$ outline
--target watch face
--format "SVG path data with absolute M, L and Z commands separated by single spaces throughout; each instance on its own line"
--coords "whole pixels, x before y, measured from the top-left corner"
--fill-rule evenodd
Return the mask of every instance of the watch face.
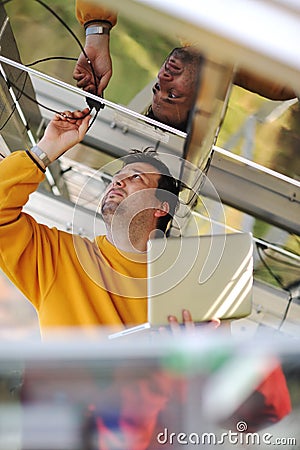
M 51 163 L 50 162 L 50 161 L 47 154 L 43 152 L 40 156 L 40 158 L 46 166 Z
M 110 31 L 108 27 L 98 26 L 91 26 L 86 29 L 86 36 L 90 35 L 99 34 L 109 34 L 109 30 Z
M 45 166 L 49 165 L 51 162 L 48 157 L 48 155 L 37 146 L 33 146 L 31 150 L 32 152 L 33 153 L 42 161 Z

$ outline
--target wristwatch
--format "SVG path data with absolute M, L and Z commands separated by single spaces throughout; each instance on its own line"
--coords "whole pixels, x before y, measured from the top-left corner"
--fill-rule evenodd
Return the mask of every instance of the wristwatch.
M 47 154 L 40 148 L 36 145 L 29 150 L 33 153 L 42 161 L 45 167 L 47 167 L 51 162 Z
M 104 34 L 109 35 L 110 31 L 110 28 L 106 26 L 89 26 L 91 27 L 87 27 L 85 31 L 86 31 L 86 36 L 91 35 L 100 34 L 98 35 Z

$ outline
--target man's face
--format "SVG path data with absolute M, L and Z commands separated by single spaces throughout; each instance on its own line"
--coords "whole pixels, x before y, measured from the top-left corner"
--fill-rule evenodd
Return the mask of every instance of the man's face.
M 168 57 L 158 73 L 158 80 L 153 89 L 152 110 L 154 115 L 157 120 L 175 127 L 183 123 L 187 120 L 188 114 L 193 105 L 199 69 L 199 59 L 195 58 L 192 53 L 188 48 L 180 48 L 174 50 Z
M 118 213 L 132 215 L 132 219 L 137 214 L 152 207 L 158 206 L 159 201 L 155 196 L 155 192 L 161 175 L 156 168 L 150 164 L 142 162 L 137 162 L 125 166 L 118 172 L 114 176 L 111 183 L 107 188 L 102 199 L 101 206 L 101 212 L 105 221 L 109 222 L 118 208 Z M 123 202 L 124 208 L 120 207 Z

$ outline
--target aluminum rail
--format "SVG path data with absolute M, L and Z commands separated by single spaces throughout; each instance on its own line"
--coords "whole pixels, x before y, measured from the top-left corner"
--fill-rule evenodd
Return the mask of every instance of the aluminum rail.
M 300 234 L 300 181 L 295 180 L 220 148 L 214 146 L 214 151 L 210 168 L 208 174 L 209 179 L 214 185 L 219 195 L 222 202 L 244 212 L 266 221 L 268 223 L 278 227 L 291 233 Z M 205 186 L 203 191 L 205 194 Z
M 214 151 L 208 174 L 209 179 L 215 187 L 223 203 L 254 216 L 291 233 L 300 234 L 300 182 L 218 147 L 213 147 Z M 159 149 L 164 152 L 181 156 L 184 140 L 161 130 L 154 130 L 149 126 L 144 134 L 144 129 L 137 133 L 136 123 L 132 120 L 132 126 L 128 125 L 124 131 L 110 108 L 105 108 L 99 115 L 93 126 L 84 140 L 90 147 L 103 151 L 114 156 L 127 154 L 132 145 L 138 148 L 160 141 Z M 40 101 L 59 109 L 72 108 L 76 105 L 76 93 L 64 91 L 62 87 L 53 85 L 50 91 L 47 87 L 47 82 L 39 80 L 33 80 L 37 97 Z M 149 127 L 154 136 L 147 135 Z M 97 167 L 97 160 L 93 160 L 93 167 Z
M 143 122 L 156 126 L 169 132 L 182 137 L 186 137 L 186 133 L 180 131 L 174 128 L 147 117 L 127 108 L 123 106 L 112 102 L 88 92 L 84 91 L 65 82 L 43 73 L 34 69 L 28 67 L 16 61 L 14 61 L 6 57 L 0 55 L 0 62 L 7 64 L 18 69 L 38 78 L 46 81 L 56 86 L 60 86 L 68 91 L 75 93 L 82 97 L 86 98 L 87 97 L 102 103 L 107 106 L 124 114 L 140 120 Z

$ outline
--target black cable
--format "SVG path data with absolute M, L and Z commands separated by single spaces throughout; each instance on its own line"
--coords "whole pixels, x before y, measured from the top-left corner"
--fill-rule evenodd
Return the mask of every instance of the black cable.
M 25 65 L 27 67 L 33 66 L 42 62 L 44 62 L 52 60 L 68 60 L 77 61 L 77 58 L 68 57 L 60 56 L 56 56 L 52 57 L 48 57 L 37 60 Z M 93 107 L 95 107 L 96 111 L 95 117 L 93 119 L 87 130 L 88 133 L 88 131 L 94 122 L 97 116 L 99 109 L 104 107 L 104 105 L 92 99 L 90 99 L 91 101 L 96 103 L 100 105 L 99 106 L 90 106 L 89 102 L 87 102 L 90 108 L 90 112 L 87 115 L 91 113 Z M 61 113 L 57 111 L 50 108 L 48 108 L 44 105 L 41 104 L 36 101 L 37 104 L 42 107 L 58 114 L 62 114 Z M 79 120 L 83 118 L 74 118 L 69 117 L 69 118 L 75 120 Z M 32 98 L 28 98 L 33 101 L 35 100 Z M 68 118 L 67 116 L 64 117 Z M 85 117 L 87 116 L 82 116 Z M 87 101 L 87 97 L 86 100 Z
M 54 113 L 62 115 L 62 112 L 60 112 L 43 104 L 28 94 L 24 92 L 24 86 L 21 90 L 15 83 L 14 84 L 11 80 L 7 79 L 7 85 L 9 86 L 11 85 L 12 86 L 20 92 L 21 94 L 18 99 L 18 100 L 23 96 L 27 98 L 39 106 L 45 109 Z M 89 111 L 86 115 L 79 118 L 75 118 L 66 116 L 63 117 L 70 119 L 75 120 L 81 120 L 91 113 L 91 111 Z M 0 77 L 1 75 L 5 81 L 6 81 L 3 75 L 3 74 L 0 73 Z
M 92 119 L 92 120 L 87 129 L 86 133 L 88 132 L 94 123 L 97 118 L 99 112 L 99 108 L 98 110 L 95 106 L 96 112 L 93 118 Z
M 97 88 L 97 80 L 94 68 L 80 41 L 72 30 L 58 14 L 50 7 L 41 0 L 34 0 L 42 6 L 47 10 L 63 25 L 76 41 L 90 66 L 91 70 L 94 80 L 95 85 Z M 86 101 L 90 109 L 89 113 L 87 115 L 91 113 L 92 109 L 95 108 L 96 114 L 88 128 L 87 131 L 90 129 L 96 118 L 100 109 L 104 108 L 104 104 L 95 100 L 86 97 Z M 24 92 L 25 85 L 21 91 L 17 86 L 7 79 L 7 83 L 9 83 L 15 87 L 20 93 L 19 99 L 23 95 L 30 100 L 34 102 L 45 109 L 58 114 L 62 113 L 42 104 Z M 29 67 L 36 64 L 40 62 L 48 61 L 54 59 L 77 60 L 76 58 L 66 57 L 50 57 L 41 59 L 31 63 L 27 65 Z M 73 120 L 79 120 L 85 117 L 77 118 L 70 117 L 64 116 Z M 11 117 L 15 110 L 15 106 L 14 108 L 5 124 L 6 125 L 8 121 Z M 12 0 L 3 0 L 0 4 L 6 4 Z
M 79 118 L 67 116 L 60 112 L 43 104 L 36 99 L 24 92 L 26 81 L 21 89 L 9 79 L 5 79 L 3 74 L 0 74 L 6 82 L 8 87 L 13 86 L 21 94 L 16 98 L 16 102 L 23 96 L 34 103 L 43 108 L 54 113 L 59 114 L 68 119 L 75 120 L 81 120 L 91 114 L 92 108 L 90 108 L 88 112 L 83 116 Z M 87 129 L 86 133 L 88 132 L 94 123 L 98 115 L 101 106 L 94 106 L 96 111 L 96 112 L 92 120 Z M 0 131 L 4 128 L 14 113 L 16 109 L 16 103 L 13 104 L 12 110 L 9 116 L 3 125 L 1 126 Z M 99 105 L 101 103 L 97 102 Z M 26 76 L 28 75 L 26 72 Z
M 68 60 L 77 61 L 77 58 L 69 57 L 56 56 L 54 57 L 49 57 L 40 59 L 33 62 L 29 64 L 26 64 L 26 67 L 30 67 L 40 63 L 45 62 L 52 60 Z M 96 100 L 86 97 L 86 101 L 91 111 L 94 107 L 96 111 L 96 112 L 97 114 L 98 113 L 100 109 L 103 109 L 105 105 L 102 103 Z M 90 125 L 87 131 L 89 130 L 91 126 L 94 123 L 94 119 L 93 121 Z M 97 115 L 96 113 L 96 117 L 97 117 Z
M 288 290 L 289 296 L 287 301 L 288 303 L 281 321 L 278 327 L 278 331 L 280 331 L 281 328 L 285 321 L 287 317 L 288 312 L 290 308 L 293 298 L 292 294 L 290 290 Z
M 280 287 L 284 290 L 286 290 L 286 288 L 282 282 L 281 278 L 274 273 L 265 261 L 261 254 L 260 250 L 265 251 L 266 247 L 262 244 L 258 243 L 256 243 L 258 254 L 262 263 L 269 273 L 276 281 Z
M 28 73 L 22 71 L 21 76 L 24 72 L 25 74 L 25 78 L 22 89 L 21 90 L 17 87 L 9 80 L 7 78 L 7 81 L 2 73 L 0 73 L 7 85 L 8 89 L 12 86 L 16 88 L 18 91 L 19 95 L 16 96 L 16 102 L 14 102 L 12 106 L 11 105 L 12 110 L 8 117 L 5 121 L 3 125 L 0 127 L 0 131 L 2 131 L 9 121 L 13 115 L 15 111 L 17 106 L 17 102 L 19 101 L 23 94 L 27 80 L 28 80 Z
M 19 101 L 22 95 L 23 94 L 19 92 L 18 96 L 17 94 L 16 96 L 16 102 L 15 101 L 11 106 L 12 110 L 8 117 L 5 121 L 3 125 L 0 127 L 0 131 L 4 128 L 9 121 L 10 119 L 13 115 L 16 109 L 17 105 L 16 103 L 17 102 Z M 16 81 L 20 81 L 19 80 L 24 73 L 25 73 L 25 79 L 23 84 L 22 91 L 26 88 L 25 87 L 28 77 L 28 73 L 21 71 L 18 76 L 17 75 Z M 5 81 L 8 88 L 9 90 L 12 86 L 5 73 L 5 75 L 5 76 L 3 74 L 0 73 L 0 75 L 3 75 L 4 81 Z M 5 77 L 6 76 L 6 80 Z
M 65 27 L 75 40 L 79 46 L 81 50 L 87 59 L 88 61 L 89 59 L 80 41 L 76 35 L 73 31 L 66 23 L 51 7 L 46 4 L 41 0 L 34 0 L 42 6 L 47 10 Z M 11 1 L 12 0 L 1 0 L 0 3 L 3 6 Z M 95 73 L 91 64 L 91 70 L 94 76 Z
M 12 107 L 12 111 L 11 112 L 7 118 L 2 126 L 0 126 L 0 132 L 4 129 L 7 124 L 15 112 L 16 108 L 16 103 L 14 103 Z
M 77 58 L 71 57 L 58 56 L 54 56 L 52 57 L 48 57 L 37 60 L 31 63 L 25 64 L 23 64 L 27 67 L 31 67 L 40 63 L 41 63 L 53 60 L 64 60 L 77 61 Z
M 72 36 L 75 40 L 79 46 L 87 61 L 87 62 L 90 66 L 94 81 L 95 87 L 97 93 L 97 79 L 95 71 L 93 66 L 79 39 L 73 31 L 59 15 L 50 7 L 41 0 L 34 0 L 41 5 L 51 13 L 67 30 Z M 90 109 L 95 108 L 97 112 L 102 108 L 105 106 L 101 103 L 89 98 L 86 98 L 87 103 L 90 108 Z
M 287 305 L 281 321 L 278 327 L 278 331 L 280 330 L 285 321 L 293 299 L 292 291 L 288 287 L 284 285 L 280 277 L 277 276 L 271 269 L 266 262 L 262 256 L 261 251 L 261 250 L 264 251 L 266 247 L 262 244 L 257 242 L 256 244 L 258 253 L 260 260 L 271 276 L 275 279 L 278 284 L 283 290 L 289 294 L 287 301 Z
M 50 7 L 41 0 L 33 0 L 35 1 L 41 5 L 46 9 L 63 25 L 68 31 L 76 41 L 80 48 L 88 60 L 88 57 L 85 52 L 83 47 L 80 41 L 76 35 L 73 31 L 59 15 Z

